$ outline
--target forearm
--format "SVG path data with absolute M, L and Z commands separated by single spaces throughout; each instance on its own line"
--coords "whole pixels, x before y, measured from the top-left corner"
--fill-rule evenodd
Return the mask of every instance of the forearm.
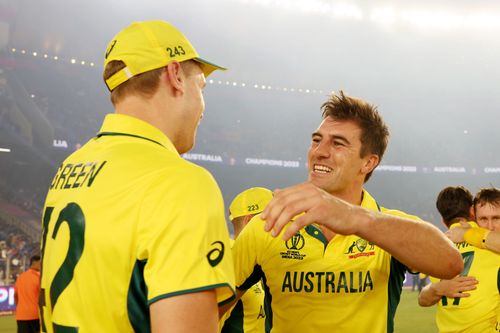
M 382 213 L 364 210 L 360 214 L 365 216 L 359 219 L 359 226 L 357 234 L 367 240 L 372 242 L 390 253 L 397 259 L 414 270 L 428 274 L 435 277 L 446 279 L 451 279 L 462 271 L 463 267 L 463 262 L 460 254 L 451 241 L 446 238 L 438 229 L 429 223 L 403 218 Z
M 245 290 L 242 290 L 236 289 L 236 294 L 234 299 L 222 305 L 219 305 L 218 310 L 219 315 L 219 319 L 221 319 L 224 315 L 227 312 L 232 309 L 233 306 L 235 305 L 245 292 Z
M 494 232 L 491 232 L 487 235 L 485 243 L 486 248 L 490 250 L 495 252 L 500 253 L 500 232 L 496 231 L 492 231 Z
M 428 307 L 438 303 L 442 296 L 439 295 L 436 290 L 435 285 L 436 284 L 431 283 L 423 288 L 420 293 L 418 297 L 418 302 L 420 306 L 424 307 Z

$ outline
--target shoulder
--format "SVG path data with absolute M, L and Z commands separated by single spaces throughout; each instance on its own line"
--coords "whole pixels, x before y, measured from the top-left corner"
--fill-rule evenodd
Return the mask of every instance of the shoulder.
M 401 217 L 410 219 L 415 220 L 422 220 L 418 216 L 412 215 L 402 211 L 393 209 L 389 209 L 384 207 L 381 207 L 381 212 L 391 215 Z

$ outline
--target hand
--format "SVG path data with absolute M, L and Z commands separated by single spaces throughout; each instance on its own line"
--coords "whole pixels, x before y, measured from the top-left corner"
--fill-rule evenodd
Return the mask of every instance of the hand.
M 442 280 L 434 284 L 434 289 L 436 294 L 440 296 L 444 296 L 452 298 L 459 297 L 469 297 L 470 294 L 464 292 L 467 291 L 475 290 L 478 283 L 475 277 L 469 276 L 458 276 L 450 280 Z
M 459 243 L 464 241 L 464 235 L 467 230 L 472 227 L 466 222 L 461 223 L 461 225 L 448 230 L 445 234 L 451 241 L 455 243 Z
M 357 220 L 354 216 L 355 212 L 359 213 L 365 210 L 361 208 L 350 204 L 340 199 L 333 196 L 309 182 L 305 182 L 282 190 L 275 190 L 274 197 L 262 214 L 261 218 L 266 221 L 265 227 L 265 231 L 271 231 L 271 235 L 275 237 L 280 234 L 285 225 L 293 219 L 296 215 L 302 214 L 292 222 L 283 235 L 283 240 L 288 240 L 302 228 L 313 223 L 317 223 L 322 225 L 336 233 L 345 235 L 354 234 L 357 230 Z

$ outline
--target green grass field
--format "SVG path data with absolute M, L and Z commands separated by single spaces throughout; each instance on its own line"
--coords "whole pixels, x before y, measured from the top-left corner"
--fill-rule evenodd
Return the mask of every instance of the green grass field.
M 417 303 L 417 292 L 403 291 L 402 298 L 396 314 L 395 329 L 395 333 L 436 333 L 437 331 L 434 318 L 435 314 L 435 307 L 425 308 L 419 307 Z M 13 316 L 6 317 L 0 317 L 0 333 L 16 333 L 16 323 Z

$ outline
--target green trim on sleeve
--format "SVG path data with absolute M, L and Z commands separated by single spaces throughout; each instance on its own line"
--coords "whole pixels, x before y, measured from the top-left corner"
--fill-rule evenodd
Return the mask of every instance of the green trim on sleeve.
M 151 332 L 149 307 L 147 301 L 147 292 L 148 292 L 143 273 L 147 260 L 136 260 L 132 273 L 129 285 L 127 297 L 127 310 L 129 321 L 135 332 Z
M 213 289 L 217 289 L 222 287 L 226 287 L 230 289 L 233 293 L 233 295 L 228 299 L 234 299 L 234 295 L 235 291 L 231 286 L 230 284 L 226 283 L 222 283 L 220 284 L 208 285 L 203 287 L 188 289 L 159 295 L 153 298 L 148 301 L 148 305 L 150 305 L 155 302 L 162 299 L 175 296 L 182 295 L 199 292 Z M 220 303 L 226 302 L 229 300 L 224 300 Z

